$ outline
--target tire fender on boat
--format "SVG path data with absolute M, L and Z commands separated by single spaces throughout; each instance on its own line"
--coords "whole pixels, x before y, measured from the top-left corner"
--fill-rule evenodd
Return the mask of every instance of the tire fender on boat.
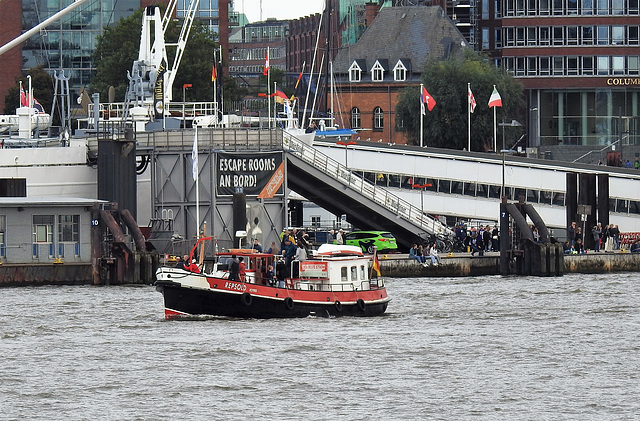
M 284 300 L 284 304 L 286 309 L 289 310 L 293 310 L 294 306 L 294 302 L 292 298 L 290 297 L 286 297 Z
M 342 312 L 342 305 L 340 301 L 338 300 L 336 300 L 334 304 L 337 312 Z
M 241 299 L 242 303 L 246 306 L 251 306 L 252 302 L 252 296 L 250 293 L 246 292 L 241 295 Z
M 365 311 L 366 305 L 365 301 L 361 298 L 357 300 L 357 306 L 360 311 Z

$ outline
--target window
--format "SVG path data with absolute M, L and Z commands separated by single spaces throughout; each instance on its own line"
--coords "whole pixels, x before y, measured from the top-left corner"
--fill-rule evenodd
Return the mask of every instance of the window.
M 631 45 L 639 45 L 639 27 L 634 25 L 632 25 L 628 27 L 628 44 Z
M 592 56 L 586 56 L 582 58 L 582 74 L 585 75 L 594 75 L 594 57 Z
M 5 241 L 6 223 L 6 216 L 4 215 L 0 215 L 0 257 L 6 257 L 6 245 Z
M 576 56 L 571 56 L 567 57 L 567 74 L 570 75 L 579 75 L 578 70 L 579 72 L 578 65 L 578 57 Z
M 393 70 L 394 72 L 394 80 L 397 81 L 405 81 L 406 79 L 407 69 L 401 61 L 399 60 L 395 66 Z
M 631 75 L 636 75 L 640 74 L 639 71 L 639 57 L 637 56 L 629 56 L 627 57 L 628 63 L 628 74 Z
M 384 77 L 384 70 L 385 70 L 382 66 L 377 60 L 371 70 L 371 80 L 374 81 L 383 81 Z
M 624 43 L 625 36 L 624 35 L 625 30 L 624 26 L 612 26 L 611 29 L 611 38 L 612 44 L 619 45 L 623 45 Z
M 546 56 L 544 57 L 540 57 L 539 60 L 539 71 L 540 75 L 550 75 L 551 64 L 550 63 L 550 57 Z
M 351 281 L 357 281 L 358 279 L 358 267 L 356 266 L 352 266 L 351 269 Z
M 578 45 L 578 27 L 576 26 L 570 26 L 568 27 L 567 28 L 567 41 L 568 45 Z
M 321 225 L 321 217 L 319 216 L 311 216 L 311 226 L 314 227 L 320 227 Z
M 361 115 L 360 111 L 357 107 L 353 107 L 351 111 L 351 128 L 354 129 L 361 128 Z
M 53 241 L 54 215 L 33 215 L 33 243 L 52 243 Z
M 554 57 L 553 58 L 553 75 L 563 75 L 564 73 L 564 57 L 560 56 L 556 56 Z
M 624 65 L 625 61 L 625 57 L 623 56 L 614 56 L 611 58 L 612 64 L 613 75 L 624 75 L 625 73 L 625 67 Z
M 58 215 L 58 242 L 79 242 L 79 215 Z
M 382 130 L 384 126 L 384 115 L 382 110 L 381 107 L 376 107 L 373 112 L 373 127 L 374 131 L 377 130 Z
M 593 26 L 583 26 L 582 29 L 582 44 L 585 45 L 593 45 L 594 43 L 594 38 L 595 30 Z
M 608 45 L 609 43 L 609 27 L 607 26 L 598 26 L 597 29 L 597 41 L 598 45 Z
M 598 56 L 597 59 L 597 74 L 600 75 L 608 75 L 609 73 L 609 57 L 607 56 Z
M 360 82 L 361 80 L 361 69 L 355 61 L 354 61 L 350 67 L 349 70 L 349 81 L 352 82 Z
M 539 28 L 539 41 L 540 45 L 549 45 L 550 43 L 550 28 L 545 26 Z

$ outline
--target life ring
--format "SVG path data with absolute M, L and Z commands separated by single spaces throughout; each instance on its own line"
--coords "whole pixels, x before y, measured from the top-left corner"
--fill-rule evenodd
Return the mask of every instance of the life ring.
M 289 310 L 293 310 L 294 308 L 294 302 L 291 297 L 286 297 L 284 300 L 284 304 L 286 309 Z
M 336 300 L 334 304 L 337 312 L 342 312 L 342 305 L 340 301 L 338 300 Z
M 361 298 L 357 300 L 357 306 L 360 311 L 365 311 L 366 305 L 365 301 Z
M 242 303 L 246 306 L 251 306 L 252 302 L 252 296 L 250 293 L 246 292 L 241 295 L 241 297 Z

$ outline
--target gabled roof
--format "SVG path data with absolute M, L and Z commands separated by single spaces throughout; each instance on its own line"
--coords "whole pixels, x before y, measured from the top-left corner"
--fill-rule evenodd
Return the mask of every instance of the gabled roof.
M 415 71 L 420 71 L 428 59 L 433 58 L 441 60 L 461 54 L 463 50 L 469 47 L 464 37 L 450 19 L 439 6 L 407 6 L 382 8 L 372 23 L 355 45 L 351 45 L 341 48 L 334 62 L 334 71 L 340 73 L 346 73 L 353 61 L 365 60 L 370 66 L 361 68 L 368 71 L 375 61 L 385 59 L 394 66 L 401 57 L 406 67 L 409 62 Z
M 400 62 L 410 73 L 412 70 L 412 64 L 411 59 L 407 58 L 400 58 L 394 62 L 393 67 L 392 69 L 396 69 L 395 68 L 399 63 Z
M 360 59 L 354 59 L 356 60 L 352 60 L 347 69 L 351 68 L 352 67 L 354 63 L 359 67 L 361 71 L 366 72 L 369 70 L 366 66 L 366 60 Z
M 374 65 L 375 67 L 376 62 L 380 64 L 380 65 L 385 71 L 389 71 L 390 70 L 389 65 L 389 60 L 382 58 L 378 58 L 380 59 L 376 59 L 372 64 L 371 67 L 372 69 Z

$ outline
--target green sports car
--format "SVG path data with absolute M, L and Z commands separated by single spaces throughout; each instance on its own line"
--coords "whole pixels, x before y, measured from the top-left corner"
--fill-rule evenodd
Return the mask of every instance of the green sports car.
M 377 247 L 378 252 L 393 252 L 397 251 L 397 246 L 395 237 L 390 232 L 380 231 L 354 231 L 346 235 L 345 240 L 345 244 L 350 245 L 357 246 L 361 248 L 363 252 L 372 254 L 374 251 L 374 247 Z

